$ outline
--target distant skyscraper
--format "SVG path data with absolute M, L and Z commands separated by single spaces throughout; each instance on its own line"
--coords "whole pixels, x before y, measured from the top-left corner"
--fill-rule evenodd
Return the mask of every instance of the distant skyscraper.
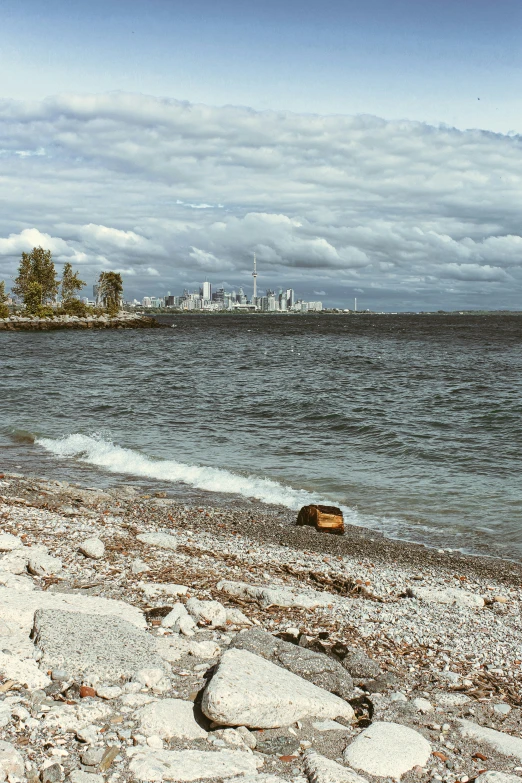
M 202 290 L 202 299 L 207 300 L 211 300 L 212 296 L 211 295 L 211 286 L 210 282 L 205 282 L 203 283 Z
M 254 252 L 254 270 L 252 274 L 253 278 L 253 294 L 252 303 L 256 305 L 257 293 L 257 278 L 256 259 L 256 255 Z
M 286 292 L 287 305 L 288 309 L 292 308 L 295 304 L 295 293 L 293 289 L 287 289 Z

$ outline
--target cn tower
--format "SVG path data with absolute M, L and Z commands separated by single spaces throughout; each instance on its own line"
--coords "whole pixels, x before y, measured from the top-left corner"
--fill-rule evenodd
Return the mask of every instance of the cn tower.
M 252 274 L 254 282 L 253 283 L 253 296 L 252 300 L 254 305 L 256 303 L 257 295 L 257 281 L 256 260 L 256 255 L 254 252 L 254 269 Z

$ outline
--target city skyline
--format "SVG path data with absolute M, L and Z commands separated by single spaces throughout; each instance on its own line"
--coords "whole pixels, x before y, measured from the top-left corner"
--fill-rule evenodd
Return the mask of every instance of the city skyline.
M 146 6 L 139 0 L 67 3 L 5 0 L 0 35 L 0 63 L 4 77 L 0 94 L 0 201 L 0 280 L 12 280 L 21 254 L 39 245 L 51 249 L 58 267 L 69 261 L 90 281 L 109 268 L 123 273 L 128 293 L 137 296 L 155 282 L 164 290 L 189 288 L 206 275 L 235 284 L 252 285 L 251 260 L 255 252 L 260 270 L 259 286 L 281 285 L 298 289 L 305 299 L 321 298 L 328 306 L 341 306 L 357 297 L 374 310 L 519 309 L 522 290 L 522 104 L 517 99 L 520 81 L 519 34 L 522 6 L 514 0 L 463 2 L 347 0 L 265 2 L 261 7 L 227 0 L 217 6 L 209 1 L 154 0 Z

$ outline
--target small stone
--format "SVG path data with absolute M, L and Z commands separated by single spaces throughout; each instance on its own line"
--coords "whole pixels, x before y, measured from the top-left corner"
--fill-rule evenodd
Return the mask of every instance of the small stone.
M 37 576 L 48 576 L 59 573 L 62 569 L 62 563 L 60 559 L 52 556 L 43 552 L 37 552 L 29 557 L 27 569 L 30 573 Z
M 521 783 L 521 779 L 519 776 L 491 770 L 480 775 L 475 779 L 475 783 Z
M 136 716 L 140 723 L 140 730 L 146 736 L 156 736 L 166 739 L 176 738 L 181 739 L 203 739 L 207 737 L 207 732 L 199 726 L 194 717 L 194 703 L 177 699 L 167 698 L 160 701 L 150 703 L 137 712 Z
M 390 701 L 395 702 L 397 702 L 406 703 L 408 700 L 405 694 L 401 692 L 394 692 L 390 694 Z
M 158 749 L 159 750 L 163 749 L 164 745 L 163 741 L 160 736 L 156 735 L 148 736 L 146 741 L 148 746 L 154 749 Z
M 417 698 L 412 701 L 414 707 L 422 714 L 427 714 L 433 711 L 433 707 L 431 703 L 426 699 L 422 698 Z
M 247 779 L 247 775 L 256 776 L 253 780 L 258 781 L 257 770 L 263 763 L 261 759 L 252 753 L 230 749 L 214 751 L 184 750 L 178 751 L 158 750 L 135 748 L 129 768 L 133 778 L 142 781 L 156 781 L 167 780 L 173 783 L 181 783 L 185 781 L 221 780 L 239 776 L 242 783 Z
M 65 670 L 61 669 L 54 669 L 51 674 L 51 679 L 54 681 L 67 681 L 69 678 L 68 674 Z
M 269 755 L 284 756 L 290 756 L 298 750 L 300 745 L 299 740 L 294 737 L 282 736 L 271 737 L 264 739 L 262 736 L 256 739 L 256 750 L 261 753 Z
M 137 535 L 137 540 L 143 543 L 166 549 L 175 550 L 178 544 L 177 539 L 172 535 L 161 533 L 145 533 Z
M 511 711 L 511 706 L 507 704 L 503 703 L 498 703 L 493 706 L 493 710 L 498 714 L 504 716 L 508 715 Z
M 209 626 L 213 628 L 226 628 L 227 614 L 224 606 L 220 603 L 216 601 L 201 601 L 196 598 L 190 598 L 186 604 L 186 609 L 198 625 L 203 626 Z
M 97 695 L 95 689 L 89 686 L 83 685 L 82 685 L 79 690 L 80 698 L 83 698 L 94 697 Z
M 103 757 L 104 753 L 104 748 L 88 748 L 82 752 L 81 757 L 81 762 L 86 766 L 98 767 Z
M 243 740 L 244 744 L 252 750 L 256 748 L 257 742 L 255 735 L 245 726 L 239 726 L 236 730 Z
M 60 764 L 54 763 L 42 770 L 40 774 L 41 783 L 58 783 L 63 780 L 63 773 Z
M 99 538 L 95 537 L 83 541 L 79 548 L 80 553 L 86 557 L 92 559 L 100 559 L 104 557 L 105 553 L 105 545 Z
M 131 564 L 131 572 L 136 575 L 150 571 L 150 567 L 141 559 L 135 559 Z
M 183 617 L 187 617 L 189 616 L 184 604 L 180 603 L 176 603 L 170 612 L 162 619 L 161 623 L 162 627 L 166 628 L 170 628 L 174 627 L 179 620 Z
M 120 697 L 122 693 L 122 689 L 118 686 L 98 686 L 96 689 L 96 694 L 97 696 L 106 700 L 111 700 Z
M 367 783 L 366 779 L 334 761 L 319 754 L 314 750 L 310 749 L 305 752 L 304 757 L 304 764 L 305 770 L 311 783 Z

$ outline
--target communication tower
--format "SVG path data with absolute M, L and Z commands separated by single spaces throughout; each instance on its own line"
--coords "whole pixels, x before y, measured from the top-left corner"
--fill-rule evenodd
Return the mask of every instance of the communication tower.
M 255 305 L 257 298 L 257 280 L 256 259 L 256 255 L 254 252 L 254 269 L 252 274 L 253 278 L 253 302 Z

